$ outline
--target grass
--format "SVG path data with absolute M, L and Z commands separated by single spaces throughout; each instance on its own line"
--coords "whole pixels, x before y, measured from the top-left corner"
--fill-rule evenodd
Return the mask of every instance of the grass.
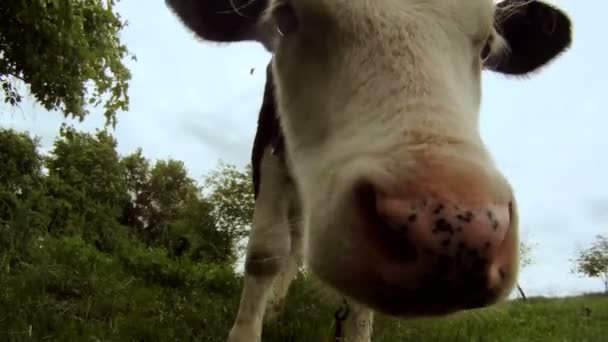
M 102 253 L 78 238 L 45 239 L 29 261 L 11 269 L 0 268 L 0 342 L 43 341 L 81 341 L 154 342 L 177 341 L 224 342 L 237 310 L 242 280 L 221 267 L 171 259 L 157 250 L 134 245 L 115 255 Z M 432 319 L 401 320 L 380 316 L 375 319 L 373 341 L 442 341 L 459 342 L 532 341 L 563 342 L 608 341 L 608 295 L 591 294 L 565 298 L 531 298 L 527 301 L 516 300 L 493 307 Z M 318 282 L 309 277 L 298 277 L 291 286 L 285 311 L 276 322 L 265 325 L 263 342 L 330 342 L 333 332 L 333 314 L 339 302 L 335 297 L 318 287 Z
M 377 316 L 375 320 L 373 342 L 411 341 L 490 342 L 504 341 L 515 342 L 531 341 L 562 342 L 608 341 L 608 295 L 590 294 L 581 296 L 561 298 L 531 298 L 526 301 L 514 300 L 495 307 L 466 312 L 442 318 L 425 318 L 405 321 L 387 317 Z M 327 326 L 310 326 L 318 319 L 312 319 L 308 324 L 304 323 L 310 317 L 302 316 L 297 321 L 301 323 L 290 329 L 280 328 L 287 321 L 294 322 L 294 316 L 275 325 L 267 326 L 264 341 L 279 342 L 322 341 L 330 341 Z M 299 330 L 295 334 L 293 330 Z
M 377 326 L 377 341 L 498 341 L 558 341 L 562 342 L 571 341 L 608 341 L 608 296 L 588 295 L 579 297 L 559 298 L 532 298 L 525 302 L 518 300 L 506 303 L 499 307 L 475 311 L 441 319 L 423 319 L 408 323 L 404 322 L 398 323 L 390 319 L 383 320 Z

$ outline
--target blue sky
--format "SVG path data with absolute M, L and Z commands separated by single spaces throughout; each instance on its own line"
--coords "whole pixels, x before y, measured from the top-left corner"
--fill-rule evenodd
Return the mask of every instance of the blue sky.
M 522 271 L 520 282 L 528 294 L 562 295 L 602 289 L 601 281 L 582 278 L 569 273 L 575 250 L 589 243 L 595 234 L 608 232 L 608 145 L 608 138 L 604 134 L 608 126 L 608 114 L 603 105 L 608 95 L 608 71 L 600 65 L 608 59 L 606 40 L 605 15 L 608 11 L 608 2 L 604 0 L 559 0 L 558 5 L 570 14 L 575 25 L 573 48 L 554 63 L 529 79 L 512 79 L 489 73 L 484 74 L 481 130 L 484 138 L 499 165 L 514 186 L 520 207 L 522 237 L 536 244 L 534 265 Z M 149 1 L 146 8 L 136 1 L 124 1 L 119 4 L 120 14 L 130 22 L 122 38 L 139 59 L 129 63 L 133 76 L 130 89 L 131 102 L 130 111 L 120 114 L 115 134 L 120 152 L 126 154 L 141 146 L 149 158 L 174 158 L 184 161 L 191 175 L 197 179 L 216 165 L 219 159 L 239 165 L 248 163 L 265 79 L 265 68 L 270 56 L 256 43 L 221 45 L 200 42 L 184 29 L 162 1 Z M 44 151 L 49 149 L 63 119 L 59 113 L 49 113 L 29 100 L 18 108 L 1 107 L 0 126 L 29 131 L 41 137 Z M 98 110 L 76 127 L 92 130 L 103 125 L 104 119 Z

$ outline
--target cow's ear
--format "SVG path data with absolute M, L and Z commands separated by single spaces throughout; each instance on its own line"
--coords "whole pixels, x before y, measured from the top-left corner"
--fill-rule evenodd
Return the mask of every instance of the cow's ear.
M 184 24 L 201 38 L 209 41 L 222 42 L 257 41 L 262 43 L 268 48 L 268 40 L 265 34 L 265 27 L 260 24 L 260 19 L 268 6 L 268 0 L 165 0 L 167 5 L 171 8 Z
M 484 68 L 501 73 L 515 75 L 524 75 L 536 70 L 550 62 L 571 46 L 571 22 L 568 16 L 560 10 L 545 3 L 534 0 L 505 0 L 496 4 L 495 25 L 497 33 L 503 37 L 507 44 L 508 49 L 505 53 L 489 56 L 484 62 Z

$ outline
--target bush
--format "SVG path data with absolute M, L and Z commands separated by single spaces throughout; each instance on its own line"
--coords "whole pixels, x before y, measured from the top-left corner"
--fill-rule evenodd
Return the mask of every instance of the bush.
M 217 265 L 197 264 L 187 260 L 175 260 L 168 258 L 165 250 L 148 248 L 126 241 L 117 254 L 103 253 L 80 237 L 38 239 L 34 241 L 32 259 L 3 274 L 0 280 L 1 293 L 0 298 L 0 341 L 39 340 L 143 340 L 147 341 L 192 340 L 214 341 L 229 329 L 238 301 L 239 280 L 232 271 Z

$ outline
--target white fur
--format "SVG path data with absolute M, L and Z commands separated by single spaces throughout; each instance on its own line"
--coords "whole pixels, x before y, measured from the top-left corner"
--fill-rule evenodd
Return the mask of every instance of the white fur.
M 349 302 L 349 311 L 344 327 L 344 342 L 370 342 L 373 331 L 373 311 L 351 300 Z
M 274 66 L 278 104 L 293 174 L 299 189 L 306 221 L 305 231 L 314 240 L 316 234 L 326 235 L 328 214 L 335 215 L 340 206 L 340 193 L 349 190 L 356 178 L 367 177 L 380 183 L 393 184 L 408 178 L 408 170 L 413 172 L 418 167 L 415 156 L 423 154 L 457 155 L 486 169 L 488 173 L 498 173 L 480 137 L 478 116 L 481 97 L 481 62 L 479 53 L 488 35 L 493 34 L 493 0 L 454 0 L 416 1 L 386 0 L 381 2 L 369 0 L 294 0 L 295 11 L 302 14 L 303 30 L 310 30 L 293 37 L 285 37 L 275 51 Z M 307 14 L 317 11 L 336 20 L 317 30 L 306 26 Z M 326 258 L 322 251 L 326 247 L 311 242 L 306 259 Z M 344 236 L 348 233 L 336 230 L 333 234 Z M 320 32 L 324 33 L 322 37 L 312 38 Z
M 268 300 L 282 301 L 286 295 L 289 284 L 295 275 L 302 254 L 299 227 L 301 226 L 289 222 L 289 207 L 295 195 L 285 180 L 285 170 L 281 169 L 280 161 L 266 149 L 260 168 L 261 179 L 258 197 L 255 204 L 253 221 L 247 248 L 248 254 L 247 258 L 251 260 L 257 251 L 263 251 L 267 254 L 266 259 L 261 262 L 276 262 L 282 265 L 281 271 L 274 274 L 267 274 L 263 276 L 253 276 L 246 274 L 239 308 L 236 319 L 228 338 L 228 342 L 261 342 L 261 336 L 263 320 Z M 276 290 L 273 297 L 272 289 L 276 282 Z

